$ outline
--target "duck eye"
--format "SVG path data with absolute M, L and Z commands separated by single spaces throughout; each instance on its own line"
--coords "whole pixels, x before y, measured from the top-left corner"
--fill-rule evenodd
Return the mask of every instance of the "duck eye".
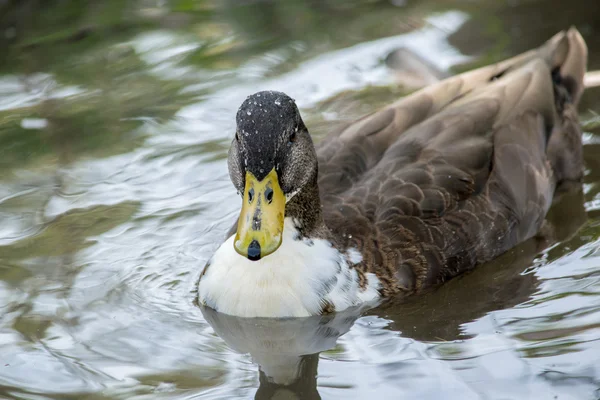
M 290 134 L 289 139 L 289 140 L 291 143 L 295 142 L 296 138 L 296 136 L 297 130 L 295 130 Z

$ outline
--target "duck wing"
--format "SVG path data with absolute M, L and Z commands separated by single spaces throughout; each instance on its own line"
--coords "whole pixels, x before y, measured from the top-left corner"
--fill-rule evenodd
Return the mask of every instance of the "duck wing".
M 357 248 L 363 256 L 359 269 L 377 274 L 387 295 L 403 290 L 417 290 L 445 280 L 496 256 L 537 233 L 551 204 L 555 188 L 562 180 L 578 180 L 582 174 L 581 136 L 576 109 L 582 91 L 587 59 L 587 48 L 580 34 L 573 28 L 555 36 L 539 48 L 502 62 L 453 77 L 412 94 L 385 108 L 344 127 L 326 138 L 318 149 L 319 165 L 319 184 L 326 223 L 340 239 L 338 246 Z

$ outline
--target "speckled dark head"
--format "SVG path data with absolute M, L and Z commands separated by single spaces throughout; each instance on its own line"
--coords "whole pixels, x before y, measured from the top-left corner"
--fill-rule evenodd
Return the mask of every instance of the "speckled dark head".
M 312 178 L 316 176 L 317 166 L 316 155 L 312 140 L 303 122 L 294 100 L 284 93 L 275 91 L 262 91 L 249 96 L 241 105 L 236 116 L 236 134 L 229 153 L 229 170 L 232 181 L 239 191 L 243 190 L 246 170 L 250 172 L 260 181 L 274 168 L 277 172 L 282 190 L 287 194 L 298 191 L 307 182 L 307 178 Z

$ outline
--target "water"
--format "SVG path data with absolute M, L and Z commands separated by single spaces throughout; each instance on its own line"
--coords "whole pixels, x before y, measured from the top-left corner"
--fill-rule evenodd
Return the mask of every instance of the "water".
M 283 322 L 264 320 L 250 322 L 198 309 L 193 303 L 193 287 L 201 269 L 235 219 L 239 201 L 228 178 L 225 159 L 234 128 L 234 113 L 247 94 L 264 89 L 284 90 L 297 100 L 311 133 L 318 139 L 339 122 L 352 120 L 406 93 L 384 61 L 393 49 L 407 47 L 445 74 L 500 59 L 540 44 L 557 31 L 575 23 L 590 46 L 590 69 L 600 69 L 600 13 L 583 0 L 566 3 L 555 0 L 415 2 L 409 1 L 300 1 L 272 2 L 115 0 L 91 5 L 76 1 L 0 1 L 0 230 L 0 399 L 134 399 L 319 398 L 520 399 L 600 399 L 600 163 L 600 90 L 587 91 L 580 108 L 585 130 L 586 177 L 583 186 L 562 195 L 548 217 L 556 229 L 552 238 L 530 240 L 495 261 L 403 305 L 362 313 L 355 309 L 336 316 Z

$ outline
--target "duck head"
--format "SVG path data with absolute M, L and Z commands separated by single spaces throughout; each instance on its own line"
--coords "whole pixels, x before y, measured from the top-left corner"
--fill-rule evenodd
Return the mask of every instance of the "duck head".
M 236 251 L 241 255 L 255 261 L 275 252 L 281 244 L 286 210 L 286 204 L 308 186 L 315 186 L 318 170 L 316 153 L 312 140 L 293 99 L 283 93 L 274 91 L 262 91 L 249 96 L 239 108 L 236 118 L 236 132 L 228 156 L 228 163 L 230 178 L 243 199 L 234 245 Z

